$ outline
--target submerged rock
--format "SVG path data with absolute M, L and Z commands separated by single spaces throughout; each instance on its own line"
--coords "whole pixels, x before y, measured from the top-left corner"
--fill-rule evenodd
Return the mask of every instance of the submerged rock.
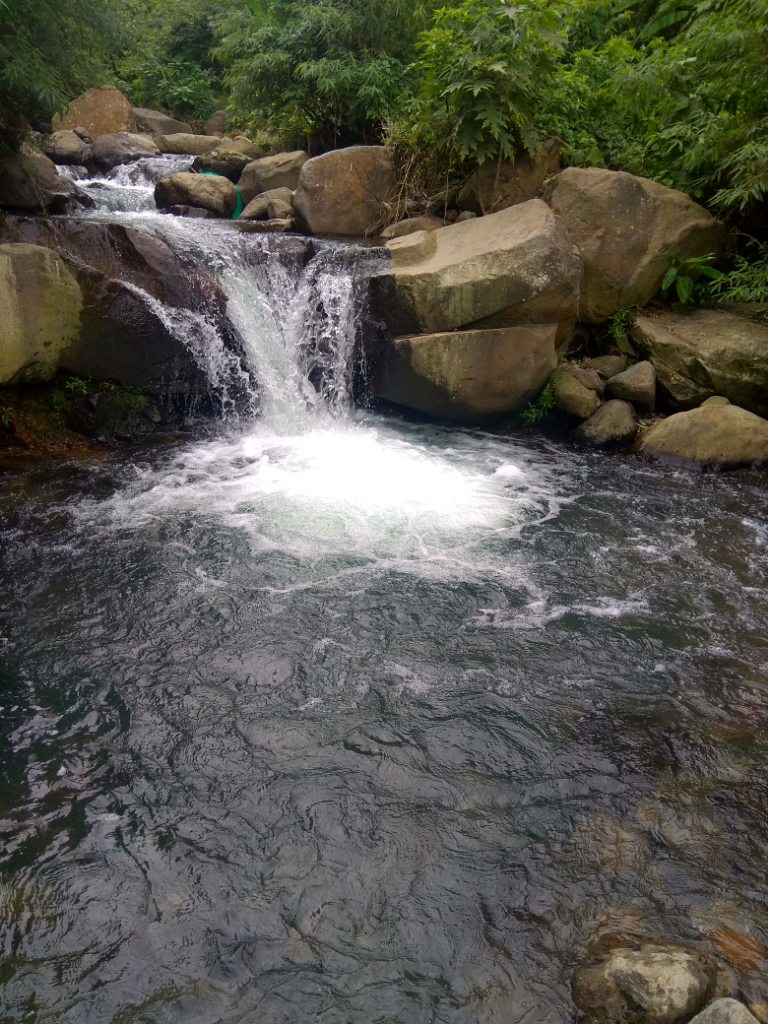
M 94 142 L 101 135 L 119 132 L 136 132 L 137 126 L 133 108 L 128 99 L 117 89 L 110 85 L 105 85 L 100 88 L 91 88 L 71 102 L 62 115 L 55 114 L 52 120 L 54 130 L 85 128 Z
M 581 287 L 580 319 L 595 323 L 603 322 L 621 308 L 645 305 L 658 291 L 672 258 L 684 259 L 719 252 L 725 227 L 683 193 L 625 172 L 591 168 L 570 167 L 559 173 L 546 187 L 544 197 L 558 217 L 569 240 L 577 246 L 584 262 L 584 275 Z
M 648 361 L 642 361 L 610 378 L 606 387 L 606 394 L 608 398 L 619 399 L 629 402 L 640 412 L 649 413 L 654 409 L 656 397 L 656 374 L 652 363 Z
M 652 455 L 728 467 L 733 467 L 768 462 L 768 421 L 734 405 L 707 404 L 690 411 L 675 414 L 657 423 L 647 431 L 642 440 L 641 450 Z
M 554 348 L 556 325 L 536 325 L 492 330 L 468 330 L 398 338 L 387 348 L 374 373 L 372 393 L 391 402 L 432 415 L 472 424 L 484 423 L 519 411 L 542 390 L 557 362 Z
M 156 206 L 161 210 L 167 210 L 178 206 L 199 207 L 207 210 L 221 217 L 231 218 L 237 202 L 237 190 L 230 180 L 223 176 L 208 174 L 197 174 L 189 172 L 177 172 L 157 183 L 154 192 Z
M 653 362 L 660 386 L 673 409 L 682 411 L 695 407 L 711 395 L 722 395 L 743 408 L 768 417 L 768 326 L 734 313 L 716 309 L 697 308 L 666 311 L 660 315 L 636 317 L 630 333 L 633 344 L 643 356 Z
M 681 947 L 648 944 L 636 949 L 619 948 L 611 951 L 576 972 L 571 986 L 575 1005 L 588 1017 L 606 1024 L 676 1024 L 689 1018 L 703 1004 L 714 976 L 714 968 L 706 958 Z
M 711 1003 L 702 1011 L 692 1018 L 689 1024 L 758 1024 L 757 1020 L 744 1004 L 732 998 L 720 998 Z
M 134 107 L 133 112 L 137 131 L 149 133 L 154 136 L 162 136 L 180 133 L 192 134 L 193 128 L 187 123 L 175 119 L 158 111 L 148 108 Z
M 57 368 L 61 354 L 79 335 L 83 296 L 76 279 L 59 255 L 43 246 L 20 243 L 0 244 L 0 384 L 47 381 L 52 378 Z
M 546 179 L 558 170 L 561 141 L 555 137 L 549 137 L 540 144 L 534 157 L 525 152 L 514 160 L 489 160 L 472 173 L 458 196 L 459 209 L 478 215 L 492 213 L 529 200 L 538 196 Z
M 297 187 L 302 166 L 310 157 L 302 150 L 259 158 L 246 164 L 237 183 L 245 206 L 258 195 L 283 187 L 293 192 Z
M 430 232 L 418 232 L 386 243 L 391 256 L 391 271 L 372 281 L 383 317 L 394 334 L 433 333 L 467 327 L 483 329 L 531 324 L 558 324 L 558 340 L 569 332 L 576 319 L 582 263 L 574 247 L 564 238 L 551 211 L 538 199 L 491 215 Z
M 363 236 L 381 219 L 387 206 L 395 198 L 396 178 L 390 151 L 384 146 L 353 146 L 326 153 L 308 160 L 302 166 L 294 197 L 294 206 L 300 223 L 310 234 L 350 236 Z
M 585 387 L 572 373 L 566 373 L 561 376 L 555 387 L 555 404 L 557 408 L 566 414 L 582 420 L 587 419 L 593 415 L 600 405 L 600 400 L 595 390 Z
M 632 443 L 639 429 L 635 410 L 633 406 L 623 400 L 612 400 L 606 402 L 587 420 L 576 429 L 574 436 L 576 441 L 593 447 L 626 446 Z
M 155 137 L 155 142 L 161 153 L 199 156 L 209 153 L 216 149 L 221 143 L 220 138 L 184 133 L 174 133 Z

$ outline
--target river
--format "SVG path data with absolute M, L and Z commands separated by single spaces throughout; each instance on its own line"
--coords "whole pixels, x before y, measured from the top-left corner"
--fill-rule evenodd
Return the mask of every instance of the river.
M 349 398 L 358 247 L 331 246 L 297 284 L 272 268 L 254 276 L 234 252 L 261 243 L 226 226 L 161 217 L 146 206 L 147 182 L 93 215 L 126 217 L 201 255 L 219 273 L 259 384 L 259 402 L 191 440 L 34 462 L 0 477 L 3 572 L 0 585 L 0 1016 L 4 1022 L 142 1024 L 545 1024 L 575 1020 L 569 980 L 596 931 L 618 921 L 629 932 L 696 944 L 723 927 L 761 938 L 765 928 L 768 649 L 766 475 L 708 474 L 660 468 L 631 457 L 584 453 L 530 432 L 508 435 L 418 422 L 356 408 Z

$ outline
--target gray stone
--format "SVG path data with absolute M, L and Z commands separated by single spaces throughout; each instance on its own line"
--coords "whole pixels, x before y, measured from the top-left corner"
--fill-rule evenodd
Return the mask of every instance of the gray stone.
M 160 151 L 151 137 L 125 132 L 100 135 L 93 144 L 90 155 L 91 161 L 103 170 L 108 170 L 118 165 L 135 161 L 144 157 L 158 155 Z
M 0 245 L 0 384 L 50 380 L 57 368 L 60 354 L 78 336 L 83 300 L 81 290 L 77 280 L 58 254 L 42 246 L 21 243 Z
M 680 947 L 647 944 L 638 949 L 621 948 L 612 950 L 593 963 L 579 969 L 574 976 L 572 990 L 575 1004 L 587 1017 L 609 1024 L 676 1024 L 689 1018 L 704 1003 L 713 975 L 712 965 L 703 957 Z
M 54 133 L 46 140 L 43 147 L 46 156 L 56 164 L 63 165 L 84 165 L 88 160 L 91 150 L 91 146 L 83 141 L 73 130 L 63 130 Z
M 467 210 L 463 210 L 456 219 L 456 223 L 460 223 L 469 220 L 475 219 L 478 215 L 474 212 Z
M 626 370 L 627 366 L 627 360 L 624 356 L 618 355 L 607 355 L 586 360 L 583 364 L 584 368 L 595 369 L 604 380 L 608 380 L 612 377 Z
M 689 411 L 675 414 L 657 423 L 647 431 L 642 440 L 641 450 L 653 455 L 727 467 L 735 467 L 768 461 L 768 421 L 734 405 L 708 404 Z
M 162 153 L 183 155 L 187 154 L 197 156 L 208 154 L 219 147 L 221 143 L 220 138 L 203 135 L 197 135 L 186 133 L 174 133 L 156 137 L 155 142 Z
M 525 152 L 512 161 L 505 160 L 490 160 L 480 166 L 469 178 L 459 194 L 458 203 L 460 209 L 480 215 L 495 212 L 529 200 L 538 196 L 546 179 L 557 171 L 559 166 L 560 140 L 550 136 L 540 144 L 534 157 Z
M 570 373 L 565 373 L 560 376 L 555 388 L 555 401 L 556 407 L 566 414 L 582 420 L 586 420 L 593 415 L 600 405 L 600 400 L 595 391 L 587 388 Z
M 658 315 L 637 317 L 631 331 L 632 340 L 639 352 L 654 364 L 659 385 L 673 409 L 684 410 L 693 408 L 712 395 L 726 396 L 733 403 L 762 416 L 768 416 L 768 325 L 738 314 L 717 309 L 697 308 L 668 311 Z
M 307 153 L 298 151 L 263 157 L 246 164 L 237 183 L 245 206 L 257 195 L 280 188 L 285 188 L 292 191 L 297 187 L 301 169 L 309 158 Z
M 656 393 L 656 374 L 652 363 L 648 361 L 640 361 L 626 370 L 610 378 L 606 386 L 606 397 L 613 399 L 620 399 L 631 403 L 640 413 L 648 413 L 652 411 L 655 405 Z
M 581 366 L 575 367 L 568 367 L 566 372 L 576 380 L 584 387 L 595 392 L 601 397 L 605 389 L 605 382 L 598 372 L 593 368 L 589 368 Z
M 691 1020 L 689 1024 L 758 1024 L 757 1020 L 744 1004 L 732 998 L 720 998 L 711 1003 Z
M 240 214 L 240 218 L 246 220 L 263 220 L 275 218 L 289 218 L 292 214 L 291 198 L 293 194 L 290 188 L 277 188 L 263 193 L 257 196 L 248 203 Z
M 463 327 L 489 329 L 527 324 L 558 324 L 558 341 L 569 333 L 576 319 L 582 260 L 563 236 L 551 211 L 541 200 L 534 200 L 487 216 L 431 232 L 419 232 L 387 242 L 391 263 L 391 272 L 373 279 L 372 285 L 380 307 L 394 334 L 435 333 Z
M 480 424 L 518 412 L 542 390 L 557 362 L 553 344 L 557 328 L 555 324 L 527 326 L 493 330 L 469 330 L 399 338 L 387 347 L 373 375 L 372 392 L 376 396 L 421 412 L 470 424 Z
M 544 197 L 561 220 L 566 235 L 578 248 L 584 261 L 584 276 L 581 289 L 580 319 L 595 323 L 603 322 L 620 309 L 645 305 L 658 291 L 673 257 L 684 259 L 719 252 L 725 227 L 684 194 L 655 182 L 623 172 L 592 168 L 570 167 L 558 174 L 545 188 Z
M 638 431 L 637 417 L 634 407 L 628 403 L 620 400 L 612 400 L 605 403 L 587 420 L 576 429 L 574 436 L 576 440 L 586 445 L 597 447 L 628 445 L 633 441 Z
M 192 134 L 193 130 L 190 124 L 170 117 L 158 111 L 147 108 L 134 107 L 133 112 L 137 131 L 149 133 L 154 136 L 181 133 Z
M 201 207 L 214 213 L 221 217 L 231 217 L 236 206 L 237 190 L 230 180 L 222 176 L 184 172 L 178 172 L 162 180 L 156 184 L 154 192 L 155 200 L 158 209 L 164 210 L 177 206 Z
M 384 216 L 389 204 L 395 199 L 396 177 L 390 151 L 384 146 L 353 146 L 332 151 L 306 161 L 302 166 L 294 198 L 294 208 L 301 224 L 310 234 L 364 237 Z

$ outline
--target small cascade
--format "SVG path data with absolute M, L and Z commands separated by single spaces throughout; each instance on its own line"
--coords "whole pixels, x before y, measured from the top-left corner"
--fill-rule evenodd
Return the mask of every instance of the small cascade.
M 370 276 L 384 268 L 386 257 L 382 249 L 361 244 L 324 241 L 294 235 L 278 236 L 253 233 L 232 222 L 181 218 L 157 212 L 154 202 L 154 184 L 165 176 L 190 168 L 190 156 L 149 157 L 118 167 L 100 177 L 80 179 L 76 168 L 68 169 L 98 204 L 85 218 L 122 224 L 157 236 L 187 262 L 201 267 L 213 278 L 226 297 L 226 318 L 233 331 L 227 336 L 218 320 L 210 312 L 167 306 L 131 281 L 123 282 L 186 348 L 206 375 L 225 421 L 260 419 L 278 433 L 308 429 L 320 419 L 344 417 L 352 407 L 357 373 L 356 355 L 362 348 Z M 233 347 L 233 333 L 239 343 Z

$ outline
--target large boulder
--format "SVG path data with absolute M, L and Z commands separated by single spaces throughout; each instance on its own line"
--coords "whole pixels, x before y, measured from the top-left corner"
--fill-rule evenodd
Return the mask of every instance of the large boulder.
M 90 161 L 102 170 L 109 170 L 121 164 L 133 162 L 145 157 L 159 155 L 160 151 L 150 136 L 124 132 L 100 135 L 91 148 Z
M 158 111 L 147 108 L 133 107 L 133 113 L 137 131 L 141 133 L 145 132 L 155 136 L 182 133 L 192 134 L 193 129 L 189 124 L 170 117 Z
M 88 379 L 117 381 L 167 397 L 208 394 L 211 386 L 205 368 L 209 353 L 204 350 L 211 327 L 237 352 L 240 342 L 226 315 L 226 299 L 213 279 L 192 260 L 179 256 L 155 234 L 127 226 L 80 219 L 9 216 L 0 218 L 0 243 L 24 241 L 43 254 L 53 248 L 75 274 L 83 296 L 79 327 L 58 354 L 57 368 Z
M 62 165 L 83 165 L 88 162 L 91 150 L 91 146 L 80 138 L 73 130 L 62 130 L 54 133 L 46 139 L 43 147 L 45 155 L 55 164 Z
M 242 201 L 246 205 L 258 195 L 279 188 L 287 188 L 293 191 L 297 187 L 302 166 L 309 160 L 308 154 L 302 151 L 294 151 L 261 158 L 246 164 L 237 183 L 241 193 Z
M 386 207 L 394 198 L 396 187 L 396 177 L 389 149 L 379 146 L 354 146 L 329 152 L 308 160 L 302 166 L 294 198 L 294 207 L 301 224 L 309 233 L 320 235 L 363 236 L 381 219 Z
M 576 971 L 572 986 L 573 998 L 578 1009 L 590 1019 L 606 1024 L 675 1024 L 688 1019 L 704 1002 L 714 976 L 713 966 L 703 957 L 679 947 L 666 947 L 649 944 L 638 949 L 618 948 Z
M 719 252 L 725 227 L 684 194 L 653 181 L 623 172 L 592 168 L 569 167 L 549 182 L 542 196 L 558 216 L 570 241 L 576 245 L 584 260 L 584 275 L 581 288 L 580 319 L 600 324 L 621 308 L 645 305 L 657 292 L 673 257 L 683 259 Z
M 47 381 L 54 375 L 62 351 L 75 340 L 79 333 L 83 298 L 78 282 L 59 255 L 43 246 L 21 243 L 0 244 L 0 380 L 0 384 Z
M 486 330 L 470 330 L 397 338 L 386 349 L 375 370 L 372 391 L 376 396 L 421 412 L 470 424 L 480 424 L 509 415 L 520 410 L 541 391 L 557 363 L 554 346 L 557 324 Z
M 283 219 L 292 217 L 292 192 L 290 188 L 276 188 L 260 194 L 250 201 L 240 214 L 240 219 L 249 220 Z
M 238 182 L 246 165 L 255 159 L 263 156 L 263 151 L 259 145 L 244 137 L 240 137 L 233 140 L 223 140 L 216 149 L 196 157 L 191 167 L 195 171 L 214 173 L 226 177 L 235 184 Z
M 655 456 L 726 467 L 735 467 L 768 461 L 768 421 L 732 404 L 712 404 L 708 403 L 699 408 L 675 414 L 653 425 L 642 438 L 641 450 Z
M 630 334 L 634 347 L 654 364 L 659 385 L 674 410 L 692 409 L 713 394 L 723 395 L 734 403 L 763 416 L 768 416 L 768 324 L 761 324 L 738 314 L 715 309 L 698 308 L 669 311 L 635 318 Z
M 582 262 L 575 248 L 565 239 L 551 210 L 538 199 L 508 209 L 431 232 L 419 232 L 387 242 L 391 260 L 391 272 L 374 278 L 372 283 L 382 315 L 394 334 L 434 333 L 469 327 L 484 329 L 532 324 L 559 324 L 558 341 L 571 330 L 577 315 Z
M 175 133 L 156 137 L 155 142 L 161 153 L 200 156 L 211 152 L 220 146 L 221 140 L 216 137 L 205 135 L 197 135 L 186 133 Z
M 52 161 L 41 153 L 27 148 L 18 153 L 10 154 L 0 162 L 0 206 L 19 209 L 47 211 L 53 213 L 63 213 L 80 192 L 72 181 L 59 175 Z
M 627 446 L 634 441 L 639 428 L 635 409 L 630 403 L 620 400 L 614 399 L 604 403 L 597 411 L 580 425 L 574 433 L 574 439 L 581 444 L 592 447 L 616 447 Z
M 655 406 L 656 392 L 656 376 L 653 364 L 648 361 L 644 360 L 613 376 L 609 380 L 606 387 L 606 394 L 609 399 L 618 399 L 629 402 L 641 413 L 650 413 Z
M 100 135 L 118 132 L 136 132 L 137 126 L 132 106 L 126 97 L 117 89 L 110 85 L 105 85 L 100 88 L 91 88 L 70 103 L 62 115 L 55 114 L 52 120 L 53 130 L 85 128 L 94 142 Z
M 505 160 L 488 161 L 480 166 L 469 178 L 459 193 L 458 205 L 461 210 L 473 212 L 478 215 L 491 213 L 538 197 L 546 179 L 558 171 L 560 151 L 560 139 L 549 137 L 541 143 L 533 156 L 524 152 L 513 161 Z
M 209 174 L 197 174 L 189 172 L 177 172 L 157 183 L 154 192 L 155 201 L 159 210 L 166 210 L 176 206 L 184 206 L 197 207 L 211 211 L 221 217 L 231 217 L 235 209 L 237 198 L 237 189 L 227 177 Z

